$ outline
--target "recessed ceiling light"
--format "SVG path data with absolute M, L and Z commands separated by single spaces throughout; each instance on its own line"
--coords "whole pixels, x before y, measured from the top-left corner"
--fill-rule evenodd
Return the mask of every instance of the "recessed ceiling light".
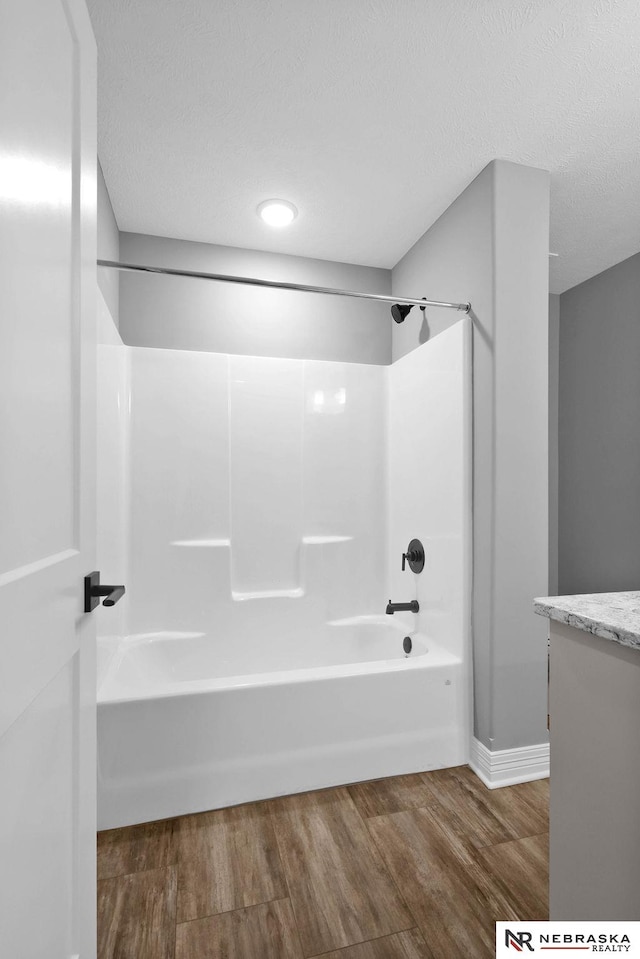
M 297 215 L 297 209 L 293 204 L 287 201 L 279 199 L 269 199 L 260 203 L 257 209 L 258 214 L 264 222 L 273 227 L 280 228 L 289 225 Z

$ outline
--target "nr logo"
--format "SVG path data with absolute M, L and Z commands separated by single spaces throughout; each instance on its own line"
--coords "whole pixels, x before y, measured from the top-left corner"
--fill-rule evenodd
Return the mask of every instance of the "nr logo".
M 514 948 L 517 952 L 522 952 L 525 947 L 531 952 L 535 951 L 533 945 L 531 944 L 532 934 L 528 932 L 514 932 L 506 928 L 505 933 L 505 945 L 509 948 Z

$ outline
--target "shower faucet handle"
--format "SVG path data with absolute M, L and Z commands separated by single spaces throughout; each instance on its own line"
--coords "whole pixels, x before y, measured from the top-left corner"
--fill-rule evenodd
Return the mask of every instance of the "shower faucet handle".
M 402 571 L 405 571 L 407 561 L 412 572 L 419 573 L 423 570 L 425 562 L 425 554 L 423 544 L 417 539 L 412 539 L 407 547 L 407 551 L 402 554 Z

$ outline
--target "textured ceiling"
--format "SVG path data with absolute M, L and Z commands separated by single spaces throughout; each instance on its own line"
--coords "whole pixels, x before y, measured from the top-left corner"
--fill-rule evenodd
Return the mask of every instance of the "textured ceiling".
M 637 0 L 268 0 L 88 0 L 99 47 L 99 153 L 120 229 L 391 268 L 490 159 L 499 157 L 552 171 L 551 249 L 561 256 L 551 261 L 552 289 L 558 293 L 640 250 L 640 5 Z M 270 196 L 289 198 L 301 211 L 292 228 L 275 232 L 256 219 L 255 206 Z

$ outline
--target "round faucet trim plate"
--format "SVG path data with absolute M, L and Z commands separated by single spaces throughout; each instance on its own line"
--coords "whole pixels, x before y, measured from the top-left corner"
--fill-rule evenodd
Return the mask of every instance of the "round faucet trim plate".
M 420 540 L 415 538 L 410 541 L 406 553 L 403 553 L 402 562 L 402 569 L 405 570 L 405 563 L 408 562 L 411 571 L 415 573 L 420 573 L 424 569 L 425 561 L 425 553 L 423 545 Z

